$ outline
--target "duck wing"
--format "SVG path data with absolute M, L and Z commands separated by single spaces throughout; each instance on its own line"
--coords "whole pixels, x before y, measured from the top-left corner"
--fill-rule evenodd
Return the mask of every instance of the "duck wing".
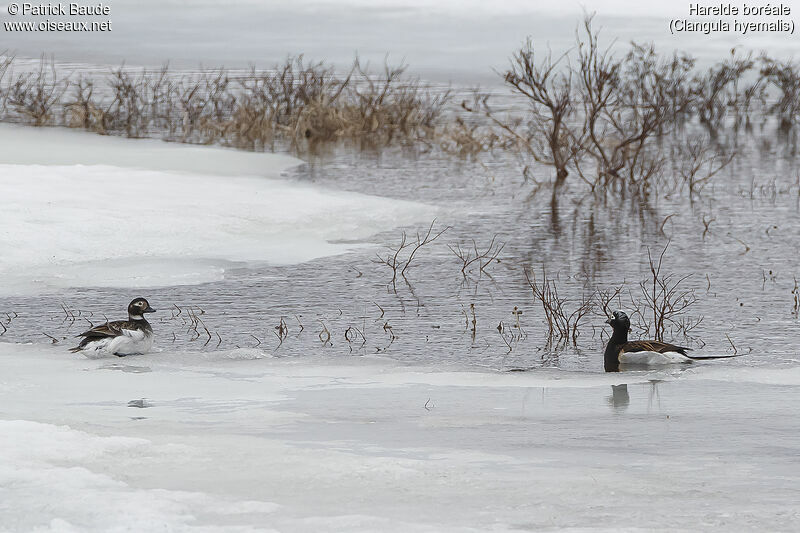
M 659 341 L 651 340 L 638 340 L 636 341 L 630 341 L 622 345 L 621 349 L 621 353 L 650 352 L 661 353 L 674 352 L 682 355 L 686 357 L 693 358 L 685 353 L 687 351 L 692 349 L 676 345 Z
M 140 341 L 145 336 L 145 332 L 140 329 L 138 325 L 131 321 L 115 321 L 108 322 L 90 329 L 78 335 L 78 337 L 84 337 L 77 347 L 71 349 L 72 352 L 77 352 L 85 348 L 91 342 L 102 339 L 123 336 L 128 336 Z
M 709 360 L 739 357 L 745 354 L 697 356 L 687 354 L 686 351 L 690 351 L 692 348 L 683 347 L 673 344 L 650 340 L 639 340 L 637 341 L 631 341 L 626 343 L 622 346 L 620 354 L 642 352 L 653 352 L 662 354 L 671 353 L 676 353 L 692 360 Z
M 80 337 L 84 337 L 94 339 L 124 335 L 123 330 L 128 329 L 132 329 L 132 325 L 127 321 L 115 321 L 113 322 L 108 322 L 90 329 L 78 335 Z

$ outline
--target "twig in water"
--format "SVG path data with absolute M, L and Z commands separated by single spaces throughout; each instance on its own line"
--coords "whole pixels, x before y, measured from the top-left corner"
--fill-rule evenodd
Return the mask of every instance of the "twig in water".
M 405 230 L 401 235 L 401 240 L 399 244 L 396 248 L 388 247 L 389 253 L 383 258 L 379 253 L 374 263 L 383 264 L 391 268 L 393 275 L 391 281 L 392 288 L 395 293 L 397 292 L 396 284 L 399 273 L 407 282 L 406 273 L 411 267 L 417 253 L 422 247 L 431 243 L 437 239 L 451 227 L 447 226 L 437 233 L 433 234 L 433 230 L 436 220 L 434 219 L 428 229 L 424 236 L 418 231 L 416 235 L 416 242 L 409 241 Z M 411 251 L 405 259 L 401 259 L 401 254 L 406 248 L 411 248 Z
M 515 317 L 515 327 L 519 329 L 521 332 L 520 317 L 523 313 L 521 309 L 520 311 L 517 306 L 514 306 L 512 313 Z
M 401 241 L 397 248 L 393 248 L 389 247 L 389 252 L 385 258 L 378 255 L 377 263 L 384 264 L 391 268 L 393 275 L 391 281 L 392 286 L 395 293 L 397 292 L 396 285 L 398 270 L 400 263 L 398 258 L 401 252 L 411 244 L 407 242 L 407 236 L 405 232 L 402 232 Z
M 461 304 L 462 315 L 463 314 L 465 318 L 465 330 L 469 330 L 469 317 L 465 307 Z
M 631 303 L 635 309 L 633 315 L 638 315 L 641 320 L 639 326 L 648 333 L 651 329 L 654 340 L 662 341 L 669 325 L 674 325 L 681 329 L 681 324 L 692 324 L 691 320 L 680 322 L 677 318 L 698 301 L 693 289 L 683 289 L 682 285 L 692 274 L 677 278 L 671 274 L 662 274 L 663 261 L 670 243 L 667 243 L 656 261 L 651 255 L 648 247 L 648 257 L 651 277 L 640 282 L 639 286 L 642 299 L 636 299 L 630 293 Z M 684 330 L 684 334 L 689 333 Z
M 734 236 L 731 235 L 731 237 L 745 247 L 745 251 L 740 255 L 743 255 L 749 252 L 750 251 L 750 247 L 743 241 Z
M 476 334 L 476 323 L 477 323 L 474 303 L 470 303 L 470 308 L 472 315 L 472 333 L 473 341 L 474 341 Z
M 274 328 L 276 331 L 274 332 L 279 340 L 279 345 L 276 347 L 279 348 L 288 335 L 288 328 L 285 322 L 284 317 L 281 317 L 280 320 L 279 325 Z
M 498 257 L 506 244 L 503 242 L 496 242 L 497 236 L 495 234 L 484 252 L 479 251 L 476 241 L 472 238 L 472 245 L 471 250 L 468 246 L 462 247 L 460 243 L 456 243 L 453 245 L 448 245 L 449 250 L 462 261 L 461 274 L 466 278 L 471 265 L 477 262 L 479 269 L 479 273 L 487 273 L 486 268 L 494 262 L 499 262 Z
M 673 217 L 677 215 L 677 213 L 673 213 L 671 214 L 666 216 L 663 220 L 660 226 L 659 230 L 661 234 L 666 236 L 666 234 L 664 231 L 665 224 Z
M 613 300 L 617 299 L 618 303 L 616 307 L 618 308 L 622 306 L 619 302 L 619 297 L 623 288 L 622 286 L 618 286 L 607 289 L 598 290 L 597 295 L 597 299 L 603 315 L 609 318 L 613 315 L 610 307 Z
M 409 255 L 401 271 L 401 276 L 405 277 L 406 270 L 410 267 L 416 253 L 424 246 L 436 240 L 451 227 L 447 226 L 433 236 L 431 237 L 436 220 L 435 218 L 429 227 L 425 236 L 421 238 L 419 231 L 416 236 L 417 240 L 416 244 Z
M 503 322 L 501 321 L 497 328 L 499 334 L 501 338 L 506 345 L 508 349 L 506 355 L 510 354 L 513 350 L 511 343 L 506 337 L 504 332 L 506 328 L 504 326 Z M 512 341 L 515 340 L 513 333 L 512 334 Z
M 734 355 L 738 354 L 738 351 L 736 347 L 731 339 L 727 333 L 725 335 L 732 348 L 734 351 Z
M 525 277 L 532 291 L 533 297 L 541 304 L 548 328 L 547 341 L 548 347 L 554 343 L 566 343 L 571 340 L 573 345 L 577 345 L 577 340 L 580 330 L 579 326 L 583 318 L 594 309 L 595 301 L 595 293 L 588 295 L 584 294 L 571 313 L 566 307 L 570 300 L 559 295 L 558 286 L 555 279 L 548 278 L 543 264 L 542 266 L 542 281 L 538 283 L 534 271 L 524 270 Z M 608 296 L 609 301 L 614 296 Z
M 326 345 L 330 342 L 331 336 L 330 332 L 325 324 L 320 319 L 319 321 L 323 328 L 319 335 L 318 334 L 320 341 L 324 344 L 322 345 Z
M 393 329 L 391 325 L 389 325 L 388 321 L 386 321 L 383 326 L 384 331 L 389 333 L 393 341 L 396 337 L 394 333 L 393 334 Z
M 361 343 L 358 348 L 362 348 L 366 343 L 366 338 L 363 331 L 358 328 L 354 326 L 348 326 L 344 333 L 344 337 L 348 344 L 350 352 L 352 353 L 352 342 L 357 341 L 358 337 L 361 337 Z

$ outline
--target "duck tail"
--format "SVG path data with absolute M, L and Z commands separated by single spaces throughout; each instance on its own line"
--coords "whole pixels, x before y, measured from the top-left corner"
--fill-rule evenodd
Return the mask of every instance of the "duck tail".
M 734 358 L 743 356 L 748 354 L 736 354 L 732 355 L 727 355 L 705 356 L 698 356 L 684 355 L 688 358 L 694 360 L 708 360 L 721 359 Z

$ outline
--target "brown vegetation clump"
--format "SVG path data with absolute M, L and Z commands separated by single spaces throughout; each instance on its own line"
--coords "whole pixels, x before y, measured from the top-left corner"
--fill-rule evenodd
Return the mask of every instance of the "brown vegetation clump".
M 273 150 L 277 141 L 305 151 L 318 144 L 349 140 L 376 147 L 417 142 L 433 143 L 444 109 L 450 98 L 450 91 L 433 88 L 405 75 L 406 67 L 385 65 L 382 73 L 374 74 L 357 60 L 346 75 L 339 77 L 333 69 L 321 62 L 307 63 L 302 57 L 290 58 L 272 70 L 232 73 L 223 69 L 202 71 L 192 74 L 176 74 L 165 67 L 154 72 L 119 66 L 102 79 L 81 74 L 73 83 L 67 78 L 59 78 L 54 62 L 42 59 L 39 72 L 10 73 L 13 58 L 0 55 L 0 110 L 3 120 L 27 123 L 35 126 L 60 125 L 99 133 L 133 137 L 160 136 L 169 141 L 209 144 L 216 143 L 248 150 Z
M 10 72 L 12 59 L 6 57 L 4 62 L 0 65 L 1 79 L 8 73 L 9 83 L 3 87 L 3 110 L 10 110 L 25 122 L 35 126 L 45 126 L 54 122 L 56 109 L 60 103 L 60 99 L 68 86 L 68 80 L 60 80 L 53 61 L 47 61 L 43 56 L 40 61 L 38 71 L 15 74 Z

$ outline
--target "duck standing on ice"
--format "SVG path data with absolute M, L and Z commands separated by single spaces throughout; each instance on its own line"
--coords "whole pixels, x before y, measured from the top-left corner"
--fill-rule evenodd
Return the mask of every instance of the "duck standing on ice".
M 114 355 L 121 357 L 128 355 L 147 353 L 152 348 L 153 340 L 153 329 L 143 315 L 157 311 L 143 298 L 136 298 L 128 305 L 128 320 L 108 322 L 78 335 L 83 338 L 77 347 L 69 349 L 73 352 L 81 352 L 88 357 L 95 357 L 103 355 Z
M 639 365 L 643 366 L 666 365 L 678 363 L 691 363 L 697 360 L 719 359 L 737 357 L 736 355 L 711 356 L 690 356 L 686 352 L 692 349 L 672 344 L 654 340 L 648 340 L 628 341 L 628 332 L 630 328 L 630 320 L 624 311 L 615 311 L 612 316 L 606 322 L 613 327 L 613 333 L 606 347 L 604 355 L 604 367 L 606 372 L 618 372 L 621 365 Z

